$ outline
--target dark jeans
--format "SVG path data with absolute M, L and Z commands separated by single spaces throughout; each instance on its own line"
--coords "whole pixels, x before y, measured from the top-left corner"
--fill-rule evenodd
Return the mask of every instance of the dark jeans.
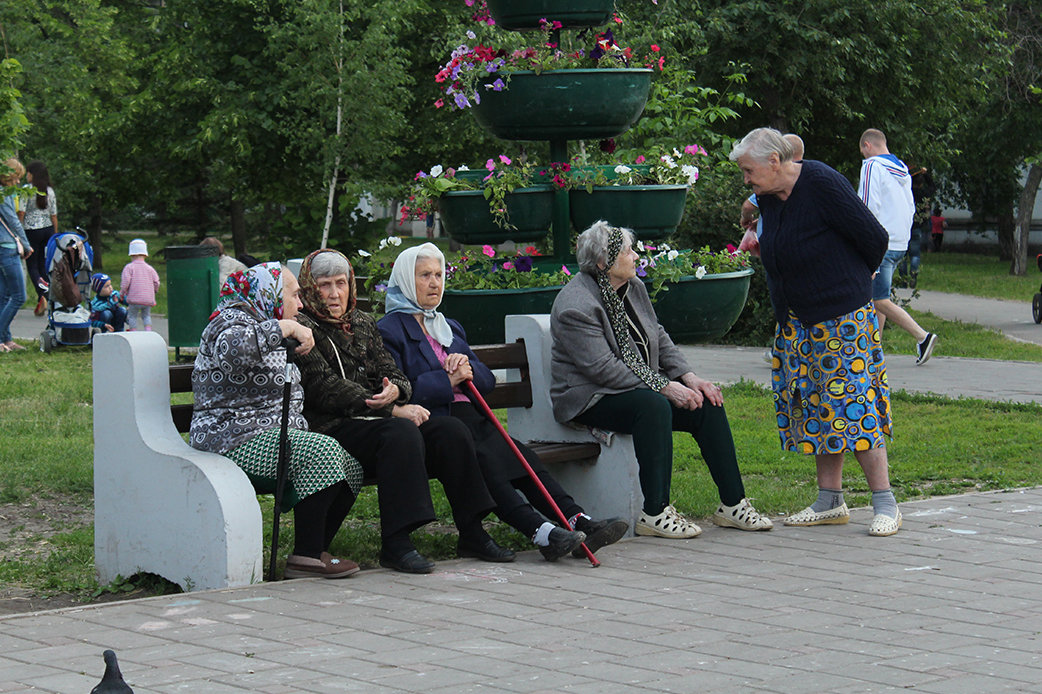
M 25 230 L 27 237 L 34 252 L 26 261 L 26 264 L 32 284 L 36 289 L 38 296 L 44 296 L 46 290 L 40 286 L 40 279 L 47 281 L 48 273 L 46 266 L 46 246 L 49 239 L 54 234 L 54 229 L 51 225 L 39 229 Z
M 113 326 L 115 332 L 120 332 L 124 330 L 127 314 L 126 309 L 118 305 L 115 309 L 106 309 L 95 314 L 91 319 Z
M 530 539 L 539 527 L 548 520 L 560 524 L 557 514 L 520 463 L 496 427 L 470 403 L 456 402 L 451 407 L 451 417 L 437 417 L 437 419 L 450 419 L 463 423 L 472 435 L 479 463 L 489 491 L 496 504 L 496 516 Z M 548 472 L 533 451 L 523 444 L 514 440 L 520 451 L 563 514 L 568 518 L 584 511 Z
M 21 268 L 21 260 L 15 248 L 0 246 L 0 343 L 12 341 L 10 325 L 19 309 L 26 299 L 24 280 Z
M 639 471 L 639 477 L 644 497 L 643 511 L 649 515 L 658 515 L 669 502 L 673 455 L 672 431 L 690 432 L 699 447 L 719 492 L 721 502 L 732 507 L 746 496 L 737 462 L 733 440 L 724 408 L 705 403 L 697 410 L 686 410 L 674 407 L 664 395 L 647 389 L 637 389 L 625 393 L 604 396 L 574 420 L 583 424 L 632 435 Z
M 496 506 L 485 486 L 469 433 L 460 422 L 444 417 L 434 417 L 418 427 L 411 421 L 396 416 L 373 420 L 350 419 L 329 433 L 361 464 L 366 477 L 376 478 L 381 521 L 381 534 L 386 546 L 388 539 L 408 533 L 436 518 L 430 495 L 428 478 L 436 478 L 441 482 L 453 513 L 454 520 L 462 539 L 480 527 L 480 521 Z

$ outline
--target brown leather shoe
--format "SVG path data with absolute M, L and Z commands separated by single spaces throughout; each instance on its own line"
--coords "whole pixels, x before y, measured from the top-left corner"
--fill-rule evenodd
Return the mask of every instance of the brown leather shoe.
M 344 578 L 357 573 L 360 569 L 359 565 L 351 560 L 334 557 L 327 552 L 323 552 L 320 558 L 316 558 L 294 555 L 288 557 L 284 573 L 284 578 L 301 578 L 318 577 L 330 579 Z

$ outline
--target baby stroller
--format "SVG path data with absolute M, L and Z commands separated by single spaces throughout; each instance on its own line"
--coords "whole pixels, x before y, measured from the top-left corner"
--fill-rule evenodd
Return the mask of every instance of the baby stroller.
M 1039 294 L 1037 293 L 1033 296 L 1032 307 L 1033 319 L 1036 324 L 1042 324 L 1042 286 L 1040 286 Z M 1037 255 L 1037 264 L 1041 272 L 1042 270 L 1042 254 Z
M 48 273 L 47 312 L 48 326 L 40 335 L 40 350 L 49 353 L 56 345 L 87 345 L 91 343 L 92 333 L 90 314 L 89 289 L 92 272 L 93 252 L 85 237 L 73 232 L 62 232 L 51 236 L 47 243 L 45 261 Z

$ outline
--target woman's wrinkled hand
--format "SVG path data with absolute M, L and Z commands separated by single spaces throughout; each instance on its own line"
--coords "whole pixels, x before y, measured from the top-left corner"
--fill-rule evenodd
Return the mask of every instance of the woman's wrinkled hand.
M 410 404 L 400 406 L 395 405 L 392 410 L 393 416 L 408 419 L 418 426 L 422 424 L 428 420 L 430 416 L 430 412 L 425 408 L 419 405 Z
M 756 257 L 760 257 L 760 245 L 756 233 L 754 219 L 752 228 L 747 227 L 742 239 L 738 247 L 738 251 L 746 251 Z
M 682 409 L 693 410 L 699 408 L 702 404 L 703 400 L 703 396 L 702 392 L 692 389 L 681 383 L 676 381 L 671 381 L 659 391 L 662 394 L 675 406 Z
M 465 381 L 473 379 L 473 369 L 466 354 L 452 353 L 447 356 L 443 367 L 449 376 L 451 385 L 454 387 Z
M 681 377 L 681 381 L 689 388 L 694 391 L 702 394 L 706 400 L 712 404 L 718 406 L 722 406 L 723 402 L 722 391 L 720 387 L 704 379 L 700 378 L 692 373 L 688 373 Z
M 293 320 L 285 319 L 281 319 L 278 321 L 283 337 L 297 340 L 301 344 L 295 349 L 295 353 L 299 355 L 306 355 L 313 349 L 315 344 L 313 334 L 311 329 Z
M 376 410 L 382 409 L 393 403 L 398 399 L 400 392 L 397 386 L 390 382 L 388 378 L 384 377 L 382 383 L 382 390 L 374 395 L 373 397 L 365 400 L 366 405 L 370 408 Z

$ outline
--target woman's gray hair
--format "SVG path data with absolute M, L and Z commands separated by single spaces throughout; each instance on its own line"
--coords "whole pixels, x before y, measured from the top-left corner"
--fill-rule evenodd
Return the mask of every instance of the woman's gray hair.
M 580 234 L 577 241 L 576 257 L 580 270 L 589 274 L 596 274 L 600 266 L 608 267 L 607 255 L 609 236 L 611 231 L 614 227 L 604 220 L 596 222 Z M 623 245 L 632 245 L 634 241 L 634 234 L 630 229 L 621 228 L 623 236 Z
M 730 161 L 736 161 L 742 157 L 749 157 L 758 162 L 764 162 L 768 161 L 772 153 L 777 153 L 780 162 L 791 161 L 794 153 L 792 144 L 779 131 L 772 128 L 763 127 L 752 130 L 740 141 L 735 144 L 729 156 Z
M 346 275 L 350 279 L 351 273 L 350 264 L 344 256 L 339 253 L 326 251 L 318 254 L 311 260 L 310 271 L 313 279 L 317 280 L 324 278 L 335 277 L 339 275 Z

